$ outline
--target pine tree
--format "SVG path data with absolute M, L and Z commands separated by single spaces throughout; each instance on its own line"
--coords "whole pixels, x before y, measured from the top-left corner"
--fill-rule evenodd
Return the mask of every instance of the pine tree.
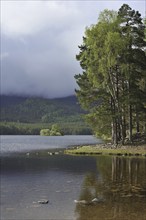
M 76 57 L 80 64 L 83 70 L 83 74 L 79 74 L 75 76 L 79 89 L 76 91 L 80 104 L 89 111 L 85 118 L 90 124 L 96 134 L 102 136 L 102 134 L 107 135 L 111 134 L 113 143 L 117 145 L 121 141 L 124 145 L 127 130 L 129 130 L 129 139 L 132 143 L 132 132 L 135 125 L 138 132 L 140 131 L 142 121 L 145 114 L 145 83 L 146 61 L 145 49 L 146 43 L 144 40 L 144 26 L 140 13 L 133 10 L 128 6 L 124 4 L 119 10 L 118 14 L 115 12 L 106 10 L 100 14 L 97 24 L 86 29 L 85 36 L 83 39 L 83 43 L 80 47 L 80 52 Z
M 126 104 L 128 108 L 129 120 L 129 139 L 132 143 L 132 132 L 134 125 L 134 119 L 136 122 L 137 126 L 137 130 L 139 133 L 139 115 L 141 111 L 145 111 L 143 100 L 144 100 L 145 94 L 143 90 L 141 88 L 140 84 L 144 77 L 146 68 L 146 58 L 144 50 L 146 44 L 144 40 L 144 24 L 143 24 L 141 16 L 139 12 L 131 9 L 128 5 L 124 4 L 119 10 L 118 15 L 119 22 L 119 26 L 121 34 L 125 40 L 126 44 L 126 48 L 123 55 L 122 56 L 121 68 L 123 68 L 123 71 L 125 75 L 125 82 L 127 82 L 127 85 L 125 89 L 127 90 L 128 97 L 127 102 Z

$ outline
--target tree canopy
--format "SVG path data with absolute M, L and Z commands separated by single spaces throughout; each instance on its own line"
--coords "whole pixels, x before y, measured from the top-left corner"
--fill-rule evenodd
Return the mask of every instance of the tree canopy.
M 121 6 L 118 12 L 114 11 L 106 10 L 100 13 L 97 24 L 93 25 L 85 29 L 85 36 L 83 36 L 83 43 L 79 47 L 80 51 L 76 58 L 80 63 L 83 70 L 82 74 L 75 75 L 76 81 L 79 87 L 76 91 L 77 96 L 83 108 L 87 109 L 88 113 L 85 117 L 87 121 L 91 126 L 96 135 L 102 137 L 111 137 L 114 144 L 118 144 L 120 142 L 124 144 L 127 139 L 131 142 L 133 141 L 133 133 L 146 132 L 146 56 L 145 51 L 146 47 L 145 34 L 145 25 L 140 13 L 132 9 L 126 4 Z
M 41 129 L 40 134 L 42 136 L 62 136 L 63 135 L 58 125 L 57 124 L 53 124 L 51 128 L 52 129 Z

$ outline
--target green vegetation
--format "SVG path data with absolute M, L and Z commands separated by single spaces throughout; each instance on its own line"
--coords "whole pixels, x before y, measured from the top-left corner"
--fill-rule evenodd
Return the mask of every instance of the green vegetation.
M 41 129 L 40 134 L 42 136 L 51 136 L 50 133 L 50 129 Z
M 1 96 L 1 115 L 0 130 L 0 134 L 21 135 L 39 135 L 41 129 L 51 129 L 52 124 L 58 124 L 61 131 L 64 135 L 68 135 L 91 134 L 91 130 L 87 124 L 86 125 L 84 121 L 82 116 L 84 112 L 80 107 L 75 96 L 66 97 L 66 98 L 55 99 L 33 98 L 28 98 L 12 96 Z
M 101 144 L 94 146 L 85 146 L 77 147 L 70 149 L 65 150 L 65 153 L 68 154 L 91 155 L 109 155 L 126 156 L 146 156 L 146 145 L 135 145 L 135 148 L 132 144 L 132 146 L 126 146 L 114 149 L 113 146 Z
M 35 98 L 29 98 L 10 96 L 1 96 L 1 121 L 10 121 L 24 123 L 54 123 L 67 121 L 71 122 L 78 121 L 78 120 L 82 121 L 81 114 L 85 112 L 80 108 L 80 107 L 75 96 L 72 96 L 64 98 L 49 99 L 41 98 L 33 97 Z
M 64 134 L 62 134 L 60 129 L 58 125 L 57 124 L 53 124 L 51 128 L 52 129 L 41 129 L 40 134 L 42 136 L 61 136 Z
M 10 122 L 0 122 L 0 134 L 6 135 L 4 134 L 11 135 L 39 135 L 41 129 L 50 129 L 52 125 L 51 123 L 28 123 Z M 62 123 L 58 123 L 60 127 L 61 131 L 64 135 L 87 135 L 91 134 L 91 130 L 85 123 L 81 122 L 60 122 Z
M 96 136 L 101 137 L 110 138 L 115 145 L 119 144 L 132 143 L 136 135 L 142 134 L 146 134 L 146 44 L 144 19 L 142 19 L 140 13 L 130 8 L 128 5 L 124 4 L 119 10 L 118 12 L 106 10 L 101 13 L 98 19 L 98 23 L 90 27 L 86 28 L 85 35 L 83 38 L 83 42 L 81 46 L 79 46 L 80 52 L 76 57 L 80 64 L 83 70 L 82 74 L 74 75 L 79 88 L 76 92 L 79 101 L 83 108 L 89 111 L 86 115 L 86 120 L 93 130 Z

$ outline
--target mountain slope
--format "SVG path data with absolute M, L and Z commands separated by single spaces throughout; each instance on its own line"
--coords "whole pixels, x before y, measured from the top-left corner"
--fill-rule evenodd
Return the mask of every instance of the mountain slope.
M 47 123 L 52 122 L 63 121 L 67 121 L 65 120 L 71 121 L 82 120 L 80 116 L 83 112 L 80 107 L 75 96 L 71 96 L 63 98 L 50 99 L 40 98 L 29 98 L 25 97 L 7 96 L 1 96 L 1 115 L 0 120 L 3 121 L 8 121 L 28 123 L 37 123 L 42 122 Z
M 91 134 L 91 130 L 85 123 L 82 116 L 84 112 L 80 107 L 75 96 L 71 96 L 63 98 L 49 99 L 34 97 L 28 97 L 6 96 L 0 96 L 1 105 L 0 124 L 0 134 L 20 135 L 24 134 L 25 135 L 40 135 L 40 130 L 46 128 L 50 128 L 54 124 L 58 124 L 60 128 L 62 133 L 67 135 L 74 134 L 72 135 L 81 134 Z

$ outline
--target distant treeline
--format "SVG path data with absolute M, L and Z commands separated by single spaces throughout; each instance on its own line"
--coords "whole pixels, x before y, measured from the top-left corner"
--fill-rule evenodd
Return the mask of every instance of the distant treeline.
M 3 135 L 39 135 L 41 129 L 50 129 L 52 124 L 41 124 L 37 123 L 33 124 L 27 123 L 9 122 L 1 122 L 0 125 L 0 134 Z M 68 123 L 70 124 L 64 123 L 62 123 L 58 126 L 60 126 L 60 129 L 63 135 L 87 135 L 92 134 L 92 132 L 90 128 L 81 123 Z
M 34 97 L 28 97 L 6 96 L 1 96 L 1 111 L 0 134 L 17 135 L 39 135 L 41 129 L 50 129 L 53 124 L 59 125 L 61 131 L 64 135 L 68 135 L 91 134 L 91 130 L 84 121 L 82 116 L 85 111 L 81 110 L 80 105 L 79 105 L 75 96 L 71 96 L 64 98 L 49 99 Z

